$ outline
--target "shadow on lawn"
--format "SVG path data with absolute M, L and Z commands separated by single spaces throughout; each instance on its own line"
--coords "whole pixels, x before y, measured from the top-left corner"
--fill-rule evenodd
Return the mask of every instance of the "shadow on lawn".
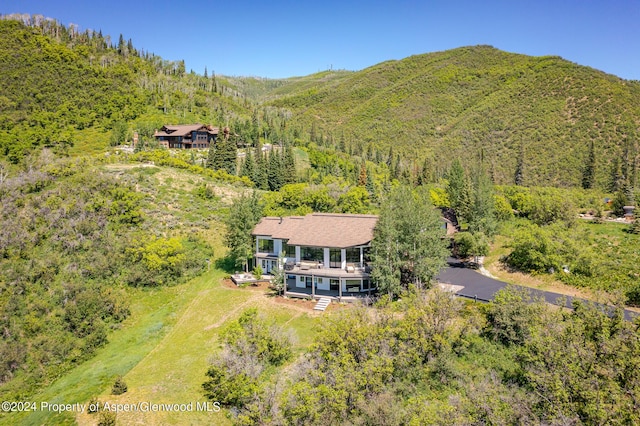
M 216 259 L 214 264 L 216 268 L 220 269 L 224 271 L 229 274 L 233 274 L 237 271 L 234 259 L 230 256 L 229 255 L 227 256 Z

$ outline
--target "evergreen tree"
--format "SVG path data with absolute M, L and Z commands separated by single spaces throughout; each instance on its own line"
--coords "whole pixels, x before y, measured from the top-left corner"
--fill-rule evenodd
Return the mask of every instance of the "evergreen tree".
M 269 188 L 267 171 L 268 165 L 265 157 L 262 152 L 262 147 L 259 142 L 256 147 L 255 160 L 255 168 L 253 180 L 257 187 L 258 188 L 264 190 L 268 190 Z
M 297 174 L 293 149 L 289 144 L 285 145 L 285 149 L 283 161 L 283 184 L 288 184 L 295 183 L 297 179 Z
M 269 155 L 268 160 L 268 168 L 267 172 L 269 189 L 273 191 L 278 191 L 282 187 L 283 183 L 283 170 L 282 166 L 281 157 L 277 150 L 272 150 Z
M 367 171 L 365 187 L 370 196 L 372 200 L 376 200 L 377 197 L 375 184 L 374 182 L 373 175 L 371 171 Z
M 215 152 L 216 150 L 216 144 L 212 143 L 211 143 L 209 147 L 207 158 L 207 162 L 206 163 L 207 167 L 211 168 L 215 170 L 215 164 L 214 164 L 216 156 Z
M 249 179 L 253 180 L 255 172 L 255 168 L 256 166 L 253 157 L 252 150 L 247 148 L 245 159 L 242 165 L 240 176 L 245 176 L 249 177 Z
M 390 174 L 392 179 L 399 179 L 402 173 L 401 166 L 401 161 L 400 156 L 398 153 L 393 161 L 393 162 L 392 166 L 390 170 Z
M 469 216 L 469 208 L 471 203 L 470 196 L 470 185 L 465 172 L 459 160 L 457 158 L 453 163 L 447 175 L 447 183 L 446 190 L 451 206 L 459 217 L 467 219 Z
M 420 185 L 425 185 L 429 183 L 430 181 L 430 162 L 428 158 L 424 160 L 422 167 L 417 177 L 417 184 Z
M 124 55 L 125 45 L 124 38 L 122 34 L 120 34 L 117 48 L 118 54 L 123 55 Z
M 620 160 L 617 156 L 612 159 L 611 168 L 609 181 L 607 189 L 611 192 L 616 192 L 624 186 L 625 181 Z
M 237 172 L 237 151 L 236 144 L 229 138 L 221 138 L 216 143 L 213 149 L 210 146 L 208 160 L 209 167 L 215 170 L 223 170 L 230 174 L 235 175 Z
M 395 157 L 393 149 L 393 146 L 390 146 L 389 152 L 387 157 L 387 161 L 386 162 L 387 166 L 391 168 L 393 164 Z
M 262 216 L 262 207 L 259 196 L 254 192 L 251 197 L 243 195 L 234 201 L 227 216 L 224 221 L 226 226 L 225 241 L 230 250 L 229 254 L 233 260 L 236 268 L 248 271 L 248 260 L 253 255 L 255 247 L 251 233 L 253 229 Z
M 593 188 L 595 179 L 595 145 L 593 141 L 591 141 L 589 150 L 589 154 L 583 172 L 582 181 L 582 185 L 583 189 L 589 189 Z

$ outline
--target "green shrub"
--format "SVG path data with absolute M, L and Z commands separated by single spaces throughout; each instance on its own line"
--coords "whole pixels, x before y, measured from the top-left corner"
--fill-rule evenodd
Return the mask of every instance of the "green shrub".
M 116 424 L 116 414 L 115 412 L 107 411 L 101 411 L 99 415 L 99 419 L 97 425 L 100 426 L 115 426 Z
M 255 278 L 259 280 L 262 278 L 263 272 L 262 268 L 260 265 L 256 265 L 253 270 L 252 273 Z
M 125 393 L 128 391 L 128 387 L 122 376 L 118 376 L 115 380 L 111 390 L 111 394 L 114 395 L 120 395 Z

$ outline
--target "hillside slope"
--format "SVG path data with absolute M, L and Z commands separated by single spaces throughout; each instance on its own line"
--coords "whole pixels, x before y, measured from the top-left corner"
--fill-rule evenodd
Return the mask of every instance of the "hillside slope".
M 534 57 L 504 52 L 489 46 L 475 46 L 410 57 L 402 60 L 384 62 L 356 73 L 347 73 L 323 83 L 319 78 L 311 88 L 303 86 L 270 103 L 293 110 L 293 122 L 310 129 L 313 123 L 322 134 L 345 138 L 361 149 L 371 142 L 378 148 L 399 147 L 409 159 L 433 158 L 436 163 L 448 163 L 453 156 L 465 159 L 482 157 L 498 183 L 513 183 L 518 157 L 523 161 L 524 184 L 575 186 L 580 184 L 582 170 L 589 153 L 590 142 L 595 142 L 596 182 L 604 187 L 609 175 L 608 164 L 612 158 L 622 156 L 627 146 L 629 163 L 634 161 L 640 123 L 640 83 L 621 79 L 556 57 Z M 271 93 L 284 92 L 281 86 Z
M 125 42 L 121 35 L 118 44 L 113 44 L 110 37 L 90 31 L 79 32 L 73 27 L 66 27 L 51 19 L 18 15 L 3 17 L 0 21 L 0 134 L 0 158 L 5 156 L 15 164 L 36 147 L 47 146 L 66 151 L 76 145 L 75 153 L 82 154 L 103 149 L 109 144 L 112 128 L 123 127 L 129 131 L 138 130 L 142 138 L 152 139 L 154 129 L 168 123 L 175 124 L 201 122 L 218 126 L 249 118 L 251 113 L 249 105 L 235 93 L 227 93 L 222 81 L 186 72 L 183 61 L 167 61 L 155 55 L 135 49 L 131 41 Z

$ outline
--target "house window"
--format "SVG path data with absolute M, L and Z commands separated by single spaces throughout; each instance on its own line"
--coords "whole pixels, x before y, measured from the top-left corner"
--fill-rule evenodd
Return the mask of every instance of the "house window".
M 339 289 L 340 282 L 339 279 L 331 279 L 330 282 L 330 290 L 334 291 L 338 291 Z
M 361 280 L 345 280 L 345 283 L 347 292 L 360 292 Z
M 261 253 L 273 253 L 274 249 L 274 244 L 273 240 L 269 239 L 258 239 L 258 252 Z
M 324 257 L 324 253 L 323 249 L 314 247 L 302 247 L 302 260 L 315 261 L 323 261 Z
M 283 243 L 282 251 L 285 253 L 285 257 L 290 258 L 295 258 L 295 246 L 291 245 L 286 244 L 288 243 Z
M 346 251 L 346 259 L 347 263 L 355 263 L 359 264 L 360 262 L 360 248 L 347 248 Z
M 340 268 L 342 267 L 341 256 L 341 250 L 339 249 L 332 249 L 334 248 L 330 249 L 330 268 Z

